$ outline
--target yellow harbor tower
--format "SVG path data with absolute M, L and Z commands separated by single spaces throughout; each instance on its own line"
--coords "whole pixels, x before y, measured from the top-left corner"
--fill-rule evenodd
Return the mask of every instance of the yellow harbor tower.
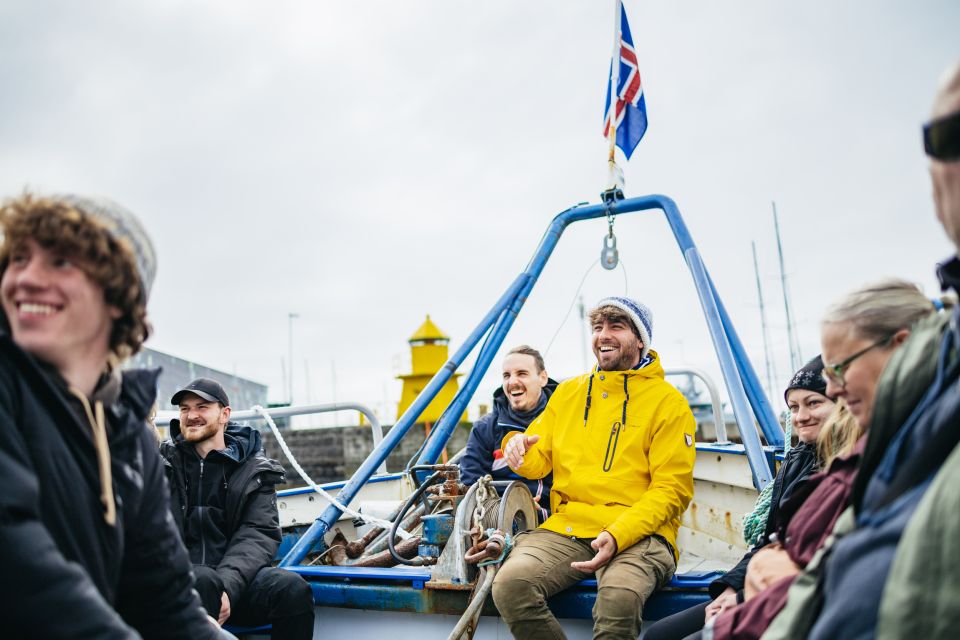
M 448 359 L 449 339 L 432 321 L 428 313 L 423 324 L 408 340 L 411 350 L 412 372 L 396 376 L 404 382 L 397 415 L 398 420 L 436 373 L 441 369 Z M 455 373 L 421 414 L 417 422 L 434 424 L 459 389 L 457 379 L 463 374 Z M 467 415 L 465 410 L 459 421 L 466 421 Z

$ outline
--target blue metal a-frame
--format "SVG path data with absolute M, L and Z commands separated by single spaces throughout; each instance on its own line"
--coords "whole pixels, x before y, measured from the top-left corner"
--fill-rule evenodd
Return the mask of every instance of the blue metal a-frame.
M 754 424 L 758 424 L 768 444 L 778 447 L 783 445 L 783 432 L 722 301 L 675 203 L 664 195 L 650 195 L 592 205 L 578 205 L 558 214 L 552 221 L 525 270 L 517 277 L 457 351 L 437 374 L 339 492 L 338 499 L 344 504 L 348 504 L 384 461 L 444 385 L 485 336 L 474 367 L 434 428 L 421 453 L 418 464 L 431 464 L 436 461 L 456 426 L 458 421 L 533 288 L 566 227 L 575 222 L 642 211 L 659 210 L 663 212 L 689 268 L 707 323 L 731 402 L 743 445 L 751 467 L 755 486 L 760 490 L 772 479 L 771 470 Z M 322 544 L 323 536 L 341 516 L 341 510 L 331 504 L 319 517 L 282 560 L 281 567 L 298 565 L 315 545 Z

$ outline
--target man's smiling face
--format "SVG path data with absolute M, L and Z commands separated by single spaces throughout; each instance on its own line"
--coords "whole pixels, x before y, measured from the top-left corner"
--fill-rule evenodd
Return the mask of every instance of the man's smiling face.
M 502 386 L 511 407 L 516 411 L 529 411 L 535 408 L 539 402 L 542 388 L 546 385 L 548 378 L 546 371 L 542 370 L 538 371 L 538 366 L 536 360 L 533 356 L 522 353 L 510 353 L 503 361 L 503 381 Z
M 3 309 L 9 322 L 13 339 L 20 347 L 61 370 L 66 370 L 85 360 L 99 361 L 107 357 L 113 322 L 120 312 L 106 303 L 103 289 L 90 278 L 80 264 L 72 261 L 55 251 L 44 248 L 31 238 L 22 243 L 12 248 L 0 285 Z
M 606 371 L 625 371 L 631 369 L 639 363 L 642 350 L 644 346 L 642 342 L 635 332 L 632 324 L 626 316 L 600 317 L 592 324 L 592 347 L 600 368 Z

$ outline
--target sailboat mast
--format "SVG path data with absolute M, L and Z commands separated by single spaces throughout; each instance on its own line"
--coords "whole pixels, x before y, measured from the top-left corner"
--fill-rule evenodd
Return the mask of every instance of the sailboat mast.
M 787 324 L 788 339 L 790 354 L 790 363 L 792 372 L 798 370 L 802 364 L 802 358 L 799 347 L 799 342 L 795 334 L 794 319 L 787 281 L 780 232 L 776 207 L 776 203 L 772 202 L 773 215 L 778 254 L 782 288 Z
M 751 245 L 753 257 L 759 304 L 761 320 L 767 383 L 767 389 L 768 397 L 773 398 L 773 378 L 775 377 L 771 360 L 771 354 L 769 345 L 768 328 L 765 311 L 765 308 L 757 257 L 756 245 L 754 241 L 751 241 Z

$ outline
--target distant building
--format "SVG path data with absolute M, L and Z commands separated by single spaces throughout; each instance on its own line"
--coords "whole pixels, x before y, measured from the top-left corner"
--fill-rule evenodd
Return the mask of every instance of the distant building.
M 268 386 L 254 381 L 147 348 L 143 350 L 124 364 L 128 368 L 162 368 L 158 386 L 158 411 L 167 412 L 175 410 L 169 401 L 175 392 L 195 378 L 205 377 L 217 380 L 226 390 L 234 410 L 246 410 L 257 404 L 267 407 Z

